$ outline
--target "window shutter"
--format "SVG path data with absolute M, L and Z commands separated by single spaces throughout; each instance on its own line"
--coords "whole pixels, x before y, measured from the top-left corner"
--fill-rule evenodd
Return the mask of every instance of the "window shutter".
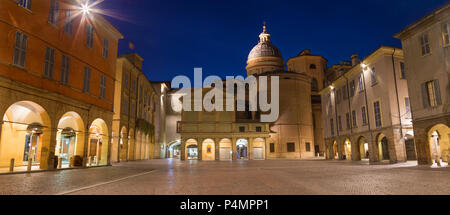
M 422 83 L 422 94 L 423 106 L 424 108 L 428 108 L 429 107 L 429 103 L 428 94 L 427 87 L 426 83 Z
M 440 91 L 439 82 L 438 80 L 434 80 L 434 84 L 435 90 L 436 101 L 437 105 L 442 105 L 442 103 Z

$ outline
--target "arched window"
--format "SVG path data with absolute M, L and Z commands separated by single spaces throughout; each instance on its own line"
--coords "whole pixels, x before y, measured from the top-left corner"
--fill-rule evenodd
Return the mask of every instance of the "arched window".
M 310 67 L 310 69 L 316 69 L 316 65 L 315 64 L 311 64 Z
M 317 79 L 313 78 L 312 81 L 311 86 L 311 90 L 317 92 L 318 90 L 318 83 Z

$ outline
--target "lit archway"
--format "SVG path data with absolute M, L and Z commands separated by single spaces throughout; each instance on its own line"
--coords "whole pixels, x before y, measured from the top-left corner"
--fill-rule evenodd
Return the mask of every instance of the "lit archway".
M 262 138 L 257 138 L 253 140 L 252 147 L 252 155 L 253 160 L 264 160 L 265 158 L 264 154 L 265 148 L 265 140 Z
M 350 139 L 347 138 L 344 142 L 344 147 L 345 159 L 347 160 L 351 160 L 352 158 L 352 149 L 351 144 L 352 146 Z
M 84 147 L 85 139 L 84 141 L 85 134 L 84 123 L 82 119 L 78 113 L 74 112 L 66 112 L 61 118 L 58 123 L 58 130 L 56 140 L 55 153 L 55 157 L 61 160 L 63 168 L 69 167 L 68 165 L 71 158 L 78 156 L 82 157 L 84 153 Z
M 225 139 L 227 138 L 223 139 L 219 142 L 219 152 L 220 160 L 232 160 L 232 141 L 229 139 Z
M 49 115 L 43 107 L 31 101 L 21 101 L 10 106 L 5 113 L 3 117 L 2 132 L 0 144 L 0 167 L 9 167 L 11 159 L 14 159 L 14 166 L 20 166 L 27 165 L 29 160 L 31 160 L 33 166 L 38 166 L 43 169 L 48 168 L 47 166 L 49 157 L 42 157 L 42 146 L 48 147 L 50 146 L 51 124 Z
M 381 161 L 384 160 L 390 160 L 389 147 L 388 138 L 383 134 L 379 134 L 377 137 L 377 144 L 379 160 Z
M 365 137 L 360 137 L 358 141 L 358 143 L 359 155 L 361 160 L 368 159 L 369 159 L 369 145 L 366 141 Z
M 187 159 L 188 160 L 197 160 L 198 158 L 198 144 L 196 140 L 194 139 L 190 139 L 186 141 L 185 146 L 185 156 Z
M 169 145 L 168 150 L 168 156 L 166 157 L 171 158 L 180 159 L 181 151 L 180 152 L 181 144 L 181 140 L 177 140 L 167 144 Z
M 241 159 L 248 159 L 248 140 L 246 139 L 238 139 L 236 143 L 236 155 L 238 160 Z
M 95 119 L 92 123 L 89 130 L 88 154 L 88 159 L 90 159 L 92 165 L 108 165 L 108 149 L 109 141 L 108 128 L 104 120 L 100 119 Z
M 430 150 L 432 160 L 436 163 L 443 161 L 448 163 L 448 161 L 450 154 L 450 128 L 447 126 L 443 124 L 439 124 L 434 126 L 429 130 L 428 135 Z
M 207 139 L 203 141 L 202 146 L 202 160 L 204 161 L 208 161 L 215 160 L 215 144 L 214 140 L 210 139 Z

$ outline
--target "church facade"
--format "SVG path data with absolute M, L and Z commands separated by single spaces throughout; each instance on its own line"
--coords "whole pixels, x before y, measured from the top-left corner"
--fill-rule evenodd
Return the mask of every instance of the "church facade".
M 221 112 L 193 111 L 181 111 L 181 119 L 177 125 L 177 130 L 181 138 L 179 152 L 181 160 L 235 160 L 246 159 L 253 160 L 276 159 L 305 159 L 312 158 L 325 153 L 321 115 L 320 97 L 318 92 L 324 85 L 327 60 L 321 56 L 311 54 L 309 50 L 304 50 L 297 56 L 285 62 L 280 51 L 270 40 L 271 35 L 267 31 L 265 25 L 263 31 L 259 36 L 260 40 L 249 54 L 246 68 L 248 76 L 266 76 L 269 80 L 274 76 L 279 77 L 279 118 L 273 123 L 263 123 L 260 119 L 261 111 L 225 111 Z M 209 89 L 203 89 L 205 94 Z

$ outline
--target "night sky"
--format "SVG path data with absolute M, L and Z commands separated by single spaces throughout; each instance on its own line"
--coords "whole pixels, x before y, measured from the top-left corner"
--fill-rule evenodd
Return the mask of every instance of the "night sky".
M 217 75 L 223 77 L 230 75 L 245 75 L 246 60 L 251 49 L 258 41 L 258 36 L 262 29 L 262 22 L 267 21 L 268 31 L 272 36 L 272 41 L 281 51 L 285 61 L 296 56 L 302 49 L 311 49 L 313 54 L 321 55 L 329 60 L 328 66 L 339 63 L 340 60 L 350 60 L 350 54 L 357 53 L 363 58 L 382 45 L 401 46 L 400 42 L 392 36 L 412 23 L 445 4 L 449 0 L 369 0 L 323 1 L 317 0 L 309 1 L 299 0 L 295 1 L 233 0 L 224 1 L 212 0 L 106 0 L 98 6 L 114 16 L 107 18 L 120 30 L 125 37 L 119 44 L 119 54 L 134 52 L 128 48 L 129 41 L 134 44 L 136 52 L 144 58 L 144 72 L 151 81 L 170 81 L 177 75 L 187 75 L 192 77 L 194 67 L 203 67 L 203 75 Z

